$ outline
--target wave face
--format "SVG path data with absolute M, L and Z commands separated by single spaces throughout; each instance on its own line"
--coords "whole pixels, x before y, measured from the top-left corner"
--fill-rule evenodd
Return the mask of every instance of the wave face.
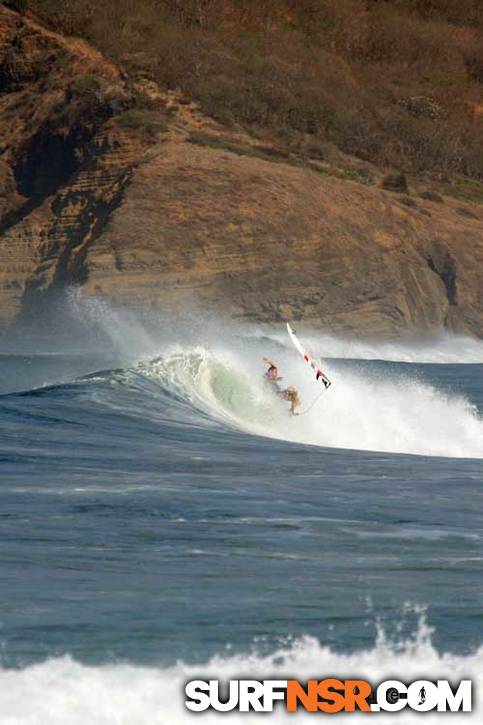
M 183 707 L 182 688 L 187 678 L 202 676 L 364 676 L 375 681 L 389 677 L 473 677 L 477 687 L 483 678 L 480 586 L 483 545 L 482 439 L 483 380 L 478 341 L 462 340 L 400 345 L 395 349 L 368 343 L 341 341 L 298 330 L 312 353 L 320 356 L 334 385 L 324 394 L 286 337 L 278 332 L 224 324 L 174 326 L 150 335 L 94 303 L 85 315 L 106 321 L 106 348 L 78 340 L 76 349 L 12 350 L 0 356 L 0 513 L 2 604 L 0 612 L 0 723 L 11 725 L 182 723 L 191 721 Z M 298 387 L 306 414 L 294 418 L 263 380 L 265 354 L 276 360 L 285 384 Z M 418 718 L 405 712 L 404 725 Z

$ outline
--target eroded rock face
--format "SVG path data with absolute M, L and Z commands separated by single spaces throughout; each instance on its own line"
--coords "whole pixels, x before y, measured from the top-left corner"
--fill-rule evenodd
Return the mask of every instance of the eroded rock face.
M 110 212 L 117 203 L 133 167 L 143 153 L 145 144 L 111 123 L 114 116 L 129 105 L 129 92 L 117 69 L 80 41 L 69 41 L 6 9 L 0 7 L 0 246 L 0 323 L 5 327 L 28 318 L 33 307 L 38 316 L 54 292 L 65 285 L 83 281 L 82 261 L 85 250 L 108 220 Z
M 141 307 L 155 300 L 162 306 L 167 298 L 174 304 L 203 302 L 219 305 L 237 317 L 266 320 L 303 319 L 319 323 L 329 330 L 374 335 L 392 335 L 407 331 L 436 329 L 445 326 L 478 334 L 482 331 L 478 303 L 483 257 L 483 221 L 462 222 L 453 205 L 429 204 L 431 217 L 401 203 L 391 193 L 293 167 L 184 143 L 168 142 L 162 152 L 138 168 L 108 227 L 89 251 L 87 290 Z
M 221 140 L 229 133 L 188 106 L 174 106 L 172 98 L 148 82 L 134 94 L 144 93 L 154 109 L 172 105 L 169 129 L 158 127 L 155 110 L 146 115 L 151 131 L 138 127 L 144 111 L 128 115 L 134 93 L 130 80 L 85 44 L 63 38 L 6 9 L 0 9 L 0 322 L 4 329 L 15 324 L 38 325 L 63 289 L 77 283 L 88 293 L 143 309 L 200 305 L 218 306 L 238 318 L 265 320 L 303 319 L 332 331 L 363 335 L 395 335 L 447 328 L 483 336 L 483 213 L 474 205 L 469 216 L 457 214 L 461 203 L 447 198 L 436 202 L 426 195 L 409 206 L 399 194 L 318 171 L 316 162 L 306 169 L 289 158 L 272 160 L 251 139 L 232 133 L 229 145 Z M 203 131 L 202 142 L 190 143 L 194 131 Z

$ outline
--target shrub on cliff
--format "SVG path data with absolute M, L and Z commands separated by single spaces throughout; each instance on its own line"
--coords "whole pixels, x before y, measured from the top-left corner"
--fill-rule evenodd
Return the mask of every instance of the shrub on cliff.
M 5 5 L 17 11 L 22 13 L 26 11 L 28 8 L 28 0 L 5 0 Z
M 124 112 L 117 117 L 117 121 L 122 127 L 140 131 L 152 137 L 159 133 L 167 132 L 169 126 L 165 117 L 158 112 L 142 109 L 133 108 Z
M 224 123 L 239 124 L 256 133 L 271 133 L 297 149 L 310 137 L 314 146 L 329 142 L 350 153 L 379 164 L 395 166 L 407 172 L 432 171 L 458 173 L 483 178 L 483 132 L 472 110 L 481 98 L 483 7 L 481 0 L 271 0 L 107 0 L 99 4 L 93 0 L 30 0 L 30 6 L 55 26 L 86 37 L 106 53 L 135 70 L 152 76 L 167 88 L 180 88 L 201 103 L 203 110 Z M 406 99 L 430 99 L 431 114 Z

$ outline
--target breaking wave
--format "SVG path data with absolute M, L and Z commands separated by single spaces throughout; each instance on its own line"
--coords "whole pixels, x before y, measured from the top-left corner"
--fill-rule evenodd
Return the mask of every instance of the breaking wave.
M 483 457 L 483 424 L 476 407 L 463 395 L 436 387 L 408 372 L 378 367 L 373 369 L 330 360 L 324 368 L 334 382 L 333 386 L 321 395 L 322 387 L 308 375 L 303 362 L 286 350 L 280 350 L 277 358 L 285 383 L 295 385 L 299 390 L 302 399 L 301 416 L 295 417 L 289 415 L 287 403 L 276 396 L 262 377 L 261 349 L 246 349 L 243 355 L 232 351 L 217 351 L 199 348 L 189 351 L 175 350 L 161 358 L 139 364 L 135 371 L 158 383 L 166 392 L 177 395 L 205 414 L 230 426 L 249 433 L 318 446 L 449 457 Z
M 212 318 L 179 323 L 165 321 L 157 333 L 148 332 L 133 316 L 114 310 L 106 303 L 93 298 L 85 298 L 78 292 L 72 295 L 71 307 L 89 328 L 95 327 L 115 351 L 125 385 L 137 385 L 143 379 L 155 384 L 144 392 L 144 402 L 138 399 L 141 414 L 158 418 L 167 407 L 181 419 L 202 415 L 204 425 L 221 424 L 246 433 L 323 447 L 458 458 L 483 458 L 483 421 L 477 406 L 483 404 L 460 383 L 458 369 L 462 365 L 483 363 L 483 341 L 444 333 L 432 339 L 409 341 L 376 342 L 344 339 L 306 329 L 300 331 L 300 337 L 311 353 L 323 359 L 323 368 L 334 383 L 328 391 L 323 391 L 291 344 L 286 333 L 257 325 L 243 325 Z M 265 354 L 273 357 L 278 365 L 283 385 L 297 387 L 302 400 L 301 416 L 290 416 L 287 405 L 263 380 Z M 121 379 L 118 372 L 91 377 L 92 384 L 102 378 Z M 120 409 L 125 401 L 116 401 L 113 393 L 111 405 Z M 82 370 L 69 363 L 74 374 L 76 378 Z M 30 376 L 34 367 L 29 359 L 26 369 Z M 16 389 L 29 390 L 27 383 L 23 388 L 16 379 Z M 56 380 L 68 380 L 67 373 Z M 468 374 L 478 376 L 479 368 Z M 426 372 L 422 363 L 431 364 Z M 51 385 L 54 380 L 44 377 Z
M 285 330 L 256 324 L 242 324 L 209 316 L 187 315 L 177 320 L 159 320 L 157 332 L 147 333 L 130 313 L 114 310 L 106 303 L 93 297 L 84 297 L 79 290 L 72 292 L 70 304 L 78 317 L 91 327 L 96 325 L 122 354 L 129 367 L 134 358 L 145 360 L 130 371 L 153 381 L 163 393 L 188 403 L 184 414 L 203 413 L 206 422 L 210 419 L 248 433 L 317 446 L 446 457 L 483 458 L 483 423 L 474 400 L 458 383 L 458 374 L 448 375 L 442 384 L 436 371 L 424 376 L 416 364 L 432 363 L 443 369 L 448 365 L 483 363 L 483 340 L 443 333 L 427 339 L 390 341 L 350 340 L 304 328 L 298 332 L 311 353 L 324 359 L 324 370 L 333 380 L 333 386 L 319 398 L 321 387 L 312 377 L 291 344 Z M 289 416 L 287 403 L 276 396 L 263 381 L 264 355 L 275 358 L 283 378 L 282 385 L 294 385 L 302 397 L 302 417 Z
M 213 713 L 198 715 L 189 713 L 184 706 L 184 684 L 191 679 L 282 679 L 295 677 L 301 681 L 335 676 L 364 678 L 375 684 L 392 677 L 407 682 L 419 679 L 448 679 L 454 684 L 471 677 L 475 691 L 483 686 L 483 647 L 466 656 L 438 653 L 431 641 L 431 633 L 422 616 L 416 636 L 403 641 L 390 643 L 380 629 L 374 648 L 350 653 L 338 653 L 311 637 L 304 637 L 290 641 L 271 654 L 262 654 L 255 648 L 251 654 L 223 653 L 200 665 L 180 663 L 171 667 L 145 667 L 119 663 L 100 666 L 86 666 L 68 657 L 56 658 L 18 670 L 0 670 L 0 721 L 4 725 L 86 725 L 181 725 L 202 722 L 208 725 L 223 722 L 223 717 Z M 313 722 L 314 714 L 288 714 L 280 707 L 270 720 L 278 723 Z M 228 721 L 237 725 L 267 722 L 267 715 L 229 713 Z M 450 714 L 450 721 L 456 724 L 482 721 L 476 704 L 473 713 Z M 421 721 L 421 715 L 406 708 L 399 717 L 407 725 L 415 725 Z M 399 719 L 393 715 L 380 713 L 376 721 L 382 725 L 390 725 Z M 365 713 L 337 716 L 344 721 L 359 722 L 365 718 Z M 424 723 L 440 723 L 442 714 L 425 714 Z

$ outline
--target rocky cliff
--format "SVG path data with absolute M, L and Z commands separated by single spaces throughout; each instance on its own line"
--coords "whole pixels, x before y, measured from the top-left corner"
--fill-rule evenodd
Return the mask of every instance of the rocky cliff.
M 83 285 L 85 292 L 142 310 L 183 304 L 218 306 L 238 318 L 272 321 L 284 319 L 306 320 L 332 331 L 388 336 L 447 328 L 483 336 L 483 207 L 429 191 L 421 181 L 406 188 L 404 179 L 386 180 L 387 173 L 340 155 L 328 160 L 296 156 L 273 144 L 218 125 L 174 93 L 163 93 L 151 81 L 131 78 L 84 43 L 49 32 L 33 19 L 0 6 L 0 320 L 2 327 L 37 324 L 49 307 L 58 303 L 60 293 L 72 284 Z

